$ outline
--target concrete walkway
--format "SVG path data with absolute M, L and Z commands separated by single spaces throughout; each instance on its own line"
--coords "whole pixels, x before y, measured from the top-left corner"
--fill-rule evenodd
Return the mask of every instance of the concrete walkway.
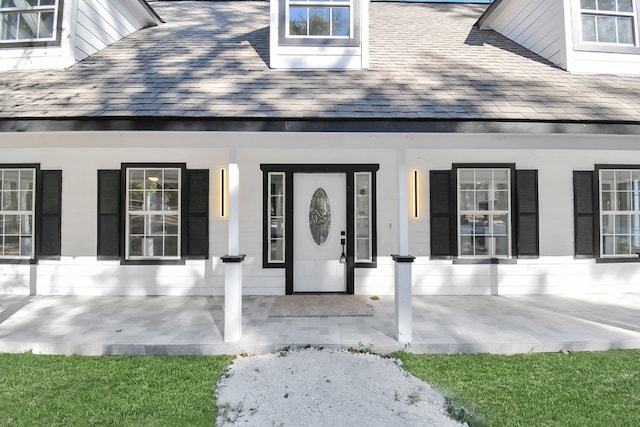
M 413 297 L 414 341 L 408 346 L 394 340 L 394 297 L 381 297 L 380 301 L 369 300 L 374 309 L 373 316 L 351 317 L 269 317 L 269 310 L 276 297 L 248 296 L 243 297 L 243 337 L 239 343 L 225 343 L 223 339 L 223 297 L 88 297 L 0 295 L 0 352 L 22 352 L 31 350 L 35 353 L 97 355 L 127 354 L 140 355 L 170 354 L 177 355 L 259 353 L 306 346 L 354 348 L 361 346 L 382 354 L 402 349 L 418 353 L 519 353 L 534 351 L 583 351 L 640 348 L 640 294 L 573 296 L 427 296 Z

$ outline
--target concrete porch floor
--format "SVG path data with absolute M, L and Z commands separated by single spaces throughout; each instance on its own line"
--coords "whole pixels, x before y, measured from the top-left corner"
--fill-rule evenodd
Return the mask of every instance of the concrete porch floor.
M 357 317 L 268 317 L 275 296 L 243 296 L 243 337 L 238 343 L 225 343 L 223 339 L 224 297 L 93 297 L 0 295 L 0 352 L 22 352 L 31 350 L 35 353 L 94 355 L 130 354 L 135 355 L 181 355 L 261 353 L 306 346 L 350 348 L 366 347 L 382 355 L 400 349 L 418 353 L 496 353 L 503 354 L 531 352 L 582 351 L 640 348 L 640 294 L 618 294 L 612 295 L 558 296 L 414 296 L 413 301 L 413 342 L 407 345 L 394 340 L 394 302 L 392 296 L 383 296 L 379 301 L 369 300 L 374 309 L 374 316 Z

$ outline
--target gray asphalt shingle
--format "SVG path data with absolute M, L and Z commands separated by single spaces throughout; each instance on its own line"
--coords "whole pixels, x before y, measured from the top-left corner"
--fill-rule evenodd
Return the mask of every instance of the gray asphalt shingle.
M 373 2 L 370 6 L 370 69 L 358 71 L 314 70 L 270 70 L 269 65 L 269 3 L 265 2 L 158 1 L 149 3 L 167 23 L 139 31 L 66 70 L 0 73 L 0 118 L 48 118 L 170 116 L 229 118 L 390 118 L 593 121 L 640 122 L 640 77 L 581 75 L 567 73 L 499 34 L 474 28 L 473 24 L 484 10 L 485 5 L 393 3 Z

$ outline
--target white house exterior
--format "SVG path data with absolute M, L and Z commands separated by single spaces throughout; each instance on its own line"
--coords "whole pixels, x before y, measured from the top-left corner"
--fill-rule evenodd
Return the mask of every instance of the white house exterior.
M 392 295 L 480 295 L 639 292 L 640 284 L 640 77 L 574 74 L 565 71 L 498 33 L 473 27 L 487 5 L 392 3 L 369 3 L 368 52 L 355 69 L 279 69 L 270 39 L 273 23 L 269 2 L 148 2 L 166 23 L 135 32 L 66 70 L 0 73 L 0 129 L 2 249 L 0 264 L 0 293 L 82 295 L 224 295 L 235 303 L 242 294 L 277 295 L 302 292 Z M 629 65 L 638 58 L 628 53 Z
M 0 50 L 0 71 L 14 70 L 57 69 L 67 68 L 111 44 L 142 28 L 157 25 L 162 21 L 144 0 L 6 0 L 0 6 Z
M 496 0 L 481 17 L 478 23 L 481 28 L 495 30 L 566 70 L 577 73 L 617 74 L 640 75 L 640 3 L 635 0 Z

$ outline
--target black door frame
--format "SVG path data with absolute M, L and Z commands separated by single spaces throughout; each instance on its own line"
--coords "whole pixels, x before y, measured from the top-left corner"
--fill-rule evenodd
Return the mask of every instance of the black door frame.
M 293 218 L 294 174 L 299 173 L 346 173 L 346 269 L 345 273 L 346 279 L 346 294 L 354 294 L 355 289 L 355 268 L 377 268 L 377 242 L 376 173 L 379 169 L 379 164 L 262 164 L 260 168 L 266 176 L 270 172 L 285 172 L 285 178 L 285 238 L 285 263 L 269 264 L 266 259 L 269 248 L 267 225 L 267 209 L 268 179 L 263 179 L 263 199 L 265 203 L 263 211 L 263 268 L 286 268 L 285 275 L 286 279 L 285 290 L 286 295 L 294 295 L 294 280 L 293 265 L 294 259 L 293 237 L 294 233 L 293 226 L 293 220 L 287 220 Z M 355 211 L 354 200 L 354 176 L 355 172 L 371 172 L 372 179 L 371 198 L 372 209 L 371 213 L 372 229 L 372 262 L 364 263 L 354 263 L 354 249 L 353 245 L 355 229 L 353 220 Z

